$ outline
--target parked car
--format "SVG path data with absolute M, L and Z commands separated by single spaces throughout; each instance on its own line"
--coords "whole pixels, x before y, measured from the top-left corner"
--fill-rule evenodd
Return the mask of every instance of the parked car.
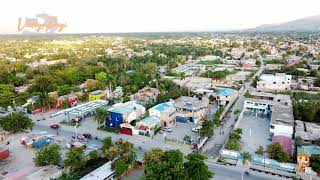
M 92 139 L 92 135 L 89 133 L 84 133 L 83 136 L 84 138 L 92 140 L 90 139 Z
M 59 129 L 61 127 L 57 124 L 54 124 L 50 126 L 50 128 L 55 129 Z
M 165 127 L 161 130 L 168 132 L 172 132 L 173 130 L 174 129 L 167 127 Z
M 201 128 L 202 128 L 202 126 L 198 126 L 194 128 L 192 128 L 193 133 L 194 132 L 199 133 Z

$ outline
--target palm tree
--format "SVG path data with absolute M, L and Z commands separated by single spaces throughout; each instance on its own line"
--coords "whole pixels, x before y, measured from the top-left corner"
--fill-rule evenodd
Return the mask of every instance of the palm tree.
M 109 113 L 106 109 L 100 108 L 96 109 L 95 121 L 96 119 L 98 126 L 98 128 L 99 128 L 102 122 L 103 123 L 106 119 L 108 116 L 109 118 Z
M 250 152 L 243 152 L 242 157 L 243 155 L 243 160 L 242 161 L 244 165 L 251 161 L 251 157 L 249 153 Z

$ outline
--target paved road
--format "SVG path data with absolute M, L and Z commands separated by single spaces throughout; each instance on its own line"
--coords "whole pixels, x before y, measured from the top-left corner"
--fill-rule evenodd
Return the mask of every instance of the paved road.
M 210 171 L 213 171 L 215 174 L 214 180 L 241 180 L 242 178 L 242 169 L 234 167 L 235 166 L 227 166 L 221 165 L 207 161 L 206 162 L 207 166 L 208 165 Z M 282 178 L 267 174 L 253 171 L 250 171 L 250 175 L 245 175 L 244 173 L 243 179 L 246 180 L 283 180 L 287 178 Z
M 255 74 L 250 80 L 249 82 L 244 83 L 244 85 L 243 89 L 240 93 L 238 98 L 234 104 L 230 109 L 223 119 L 224 123 L 224 125 L 223 126 L 219 126 L 215 128 L 214 136 L 209 139 L 206 143 L 202 150 L 203 154 L 204 155 L 212 159 L 216 159 L 219 155 L 219 151 L 221 150 L 222 146 L 226 141 L 231 131 L 233 126 L 238 118 L 238 116 L 233 113 L 236 109 L 241 111 L 243 107 L 243 103 L 245 98 L 244 95 L 245 94 L 247 90 L 252 90 L 255 88 L 251 87 L 252 80 L 257 76 L 260 76 L 264 69 L 264 64 L 263 62 L 259 69 Z

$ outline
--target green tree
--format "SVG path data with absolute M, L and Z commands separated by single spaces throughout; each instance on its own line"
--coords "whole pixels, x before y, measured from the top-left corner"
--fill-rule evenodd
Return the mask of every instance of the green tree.
M 95 75 L 95 79 L 101 82 L 101 83 L 105 83 L 107 78 L 107 74 L 105 72 L 101 72 L 96 74 Z
M 0 84 L 0 106 L 6 108 L 10 105 L 14 104 L 13 103 L 13 102 L 15 95 L 15 89 L 13 85 L 9 84 Z
M 34 124 L 31 119 L 21 112 L 12 112 L 12 113 L 8 115 L 1 120 L 0 121 L 0 125 L 4 130 L 9 131 L 15 133 L 20 132 L 26 130 L 30 128 L 31 130 L 34 125 Z
M 318 79 L 315 79 L 314 84 L 314 86 L 319 87 L 320 87 L 320 78 L 316 78 Z
M 203 137 L 208 137 L 208 138 L 212 136 L 214 133 L 214 121 L 205 120 L 202 124 L 202 128 L 200 130 L 200 136 Z
M 145 178 L 148 179 L 166 179 L 169 177 L 172 179 L 187 179 L 187 173 L 184 167 L 183 163 L 184 157 L 183 159 L 183 154 L 178 150 L 172 150 L 164 152 L 163 151 L 163 150 L 159 148 L 155 148 L 148 152 L 144 155 L 145 169 Z
M 277 143 L 273 143 L 267 146 L 267 151 L 271 159 L 273 159 L 277 160 L 281 162 L 286 162 L 290 160 L 290 158 L 289 154 L 284 151 L 280 143 L 276 142 Z
M 35 155 L 34 163 L 38 166 L 54 165 L 58 165 L 61 161 L 61 149 L 59 145 L 55 144 L 51 145 L 47 145 L 36 152 L 36 157 Z
M 69 94 L 71 92 L 71 88 L 70 85 L 66 84 L 64 85 L 58 86 L 57 89 L 58 95 L 61 96 Z
M 249 153 L 250 152 L 243 152 L 242 154 L 243 160 L 242 161 L 244 165 L 251 161 L 251 157 Z
M 260 60 L 256 60 L 256 64 L 257 66 L 261 66 L 261 61 Z
M 318 73 L 316 69 L 312 69 L 310 72 L 310 76 L 314 77 L 318 77 L 317 76 Z
M 81 170 L 81 169 L 85 167 L 86 163 L 86 161 L 85 157 L 83 153 L 83 149 L 81 148 L 71 148 L 68 153 L 67 156 L 67 157 L 64 162 L 66 168 L 71 172 L 77 172 Z
M 209 171 L 208 167 L 204 162 L 205 159 L 207 159 L 206 157 L 201 155 L 202 154 L 194 153 L 190 153 L 192 154 L 188 154 L 186 158 L 188 161 L 188 162 L 184 164 L 184 166 L 188 174 L 189 179 L 208 180 L 212 178 L 213 178 L 214 175 L 215 174 L 210 171 Z
M 311 156 L 310 160 L 310 164 L 312 168 L 312 170 L 318 173 L 319 175 L 320 171 L 320 155 L 315 155 L 315 154 Z
M 255 153 L 258 155 L 263 156 L 264 152 L 264 148 L 261 146 L 259 146 Z
M 126 162 L 120 159 L 119 161 L 118 159 L 115 163 L 114 167 L 115 173 L 117 177 L 121 176 L 123 173 L 127 171 L 129 167 L 127 163 L 126 165 Z
M 89 155 L 91 159 L 98 159 L 99 157 L 98 152 L 97 151 L 93 151 L 89 153 L 91 154 Z
M 68 100 L 66 99 L 67 100 L 63 100 L 61 105 L 62 109 L 66 109 L 71 107 L 71 106 Z
M 33 88 L 31 89 L 37 92 L 47 93 L 53 91 L 55 86 L 53 77 L 47 76 L 38 76 L 34 81 L 31 88 Z
M 98 125 L 98 129 L 99 128 L 101 124 L 105 122 L 106 118 L 109 117 L 109 111 L 106 109 L 101 108 L 97 108 L 96 111 L 95 119 Z
M 240 151 L 241 149 L 241 145 L 239 141 L 235 139 L 230 139 L 227 144 L 226 147 L 227 149 L 236 151 Z
M 123 103 L 130 101 L 130 97 L 128 96 L 124 96 L 122 102 L 123 100 Z
M 184 72 L 180 72 L 179 74 L 179 78 L 180 80 L 184 80 L 186 77 L 186 76 Z
M 110 149 L 108 148 L 111 148 L 113 146 L 112 142 L 112 138 L 110 137 L 105 137 L 103 140 L 102 151 L 105 152 L 108 150 Z

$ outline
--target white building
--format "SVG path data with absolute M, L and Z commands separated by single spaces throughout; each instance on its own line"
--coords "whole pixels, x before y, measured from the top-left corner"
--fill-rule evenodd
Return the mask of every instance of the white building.
M 292 76 L 281 73 L 278 73 L 274 75 L 268 74 L 262 74 L 259 81 L 257 83 L 257 89 L 258 91 L 269 92 L 274 92 L 285 91 L 290 90 Z
M 292 138 L 294 129 L 294 119 L 293 115 L 292 104 L 290 96 L 284 95 L 279 95 L 281 94 L 276 95 L 269 93 L 264 93 L 254 92 L 250 94 L 255 98 L 249 98 L 245 99 L 243 111 L 252 111 L 256 113 L 265 114 L 271 118 L 270 123 L 270 136 L 284 136 Z

